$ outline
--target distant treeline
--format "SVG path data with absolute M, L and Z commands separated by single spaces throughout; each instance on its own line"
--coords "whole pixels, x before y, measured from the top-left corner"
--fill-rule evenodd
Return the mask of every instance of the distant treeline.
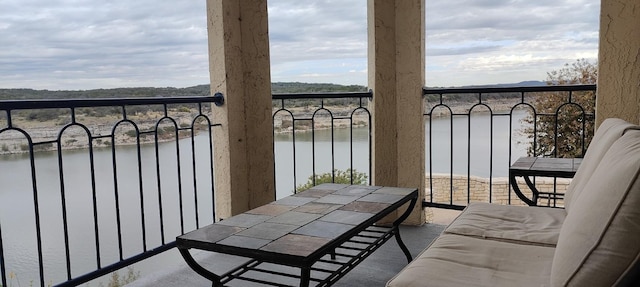
M 211 93 L 209 85 L 200 85 L 192 87 L 178 88 L 169 87 L 161 88 L 148 87 L 78 90 L 62 90 L 58 91 L 26 89 L 0 89 L 0 100 L 22 100 L 93 99 L 151 97 L 180 97 L 207 96 Z M 367 87 L 356 85 L 344 85 L 316 83 L 282 82 L 272 83 L 272 94 L 299 93 L 342 92 L 367 91 Z M 48 121 L 58 119 L 69 113 L 67 109 L 41 109 L 33 110 L 18 111 L 14 115 L 23 117 L 28 120 L 35 121 Z M 102 117 L 108 115 L 116 115 L 121 113 L 121 109 L 117 107 L 98 107 L 77 109 L 76 113 L 94 117 Z M 127 107 L 127 112 L 131 114 L 153 111 L 158 112 L 164 110 L 161 105 L 155 106 L 135 106 Z M 288 101 L 287 106 L 304 106 L 314 104 L 316 101 L 300 100 Z M 170 108 L 182 111 L 188 111 L 196 105 L 190 104 L 171 105 Z M 350 104 L 355 101 L 348 99 L 325 100 L 325 104 Z M 274 101 L 272 106 L 277 107 L 281 105 L 280 101 Z M 210 108 L 205 104 L 205 109 Z
M 446 94 L 442 96 L 442 101 L 446 103 L 479 103 L 479 94 L 475 93 L 476 94 L 465 93 L 467 94 Z M 521 93 L 485 93 L 481 95 L 483 101 L 490 100 L 496 100 L 515 99 L 520 97 Z M 440 95 L 434 94 L 425 95 L 425 100 L 432 103 L 440 101 Z
M 210 94 L 210 85 L 199 85 L 194 87 L 178 88 L 169 87 L 161 88 L 148 87 L 126 88 L 100 89 L 86 90 L 62 90 L 58 91 L 26 89 L 0 89 L 0 100 L 16 100 L 39 99 L 71 99 L 102 98 L 119 98 L 142 97 L 165 97 L 198 96 L 206 96 Z M 343 92 L 366 91 L 367 87 L 356 85 L 318 84 L 314 83 L 283 82 L 272 83 L 272 93 L 276 94 L 289 93 L 306 93 L 329 92 Z
M 0 89 L 0 100 L 15 100 L 38 99 L 67 99 L 108 98 L 150 97 L 163 97 L 186 96 L 201 96 L 209 94 L 209 85 L 201 85 L 187 88 L 153 88 L 149 87 L 129 88 L 100 89 L 86 90 L 62 90 L 58 91 L 25 89 Z
M 162 88 L 146 87 L 81 90 L 62 90 L 58 91 L 26 89 L 0 89 L 0 100 L 69 99 L 129 98 L 136 97 L 176 97 L 207 96 L 211 93 L 209 85 L 200 85 L 191 87 L 181 88 L 166 87 Z M 359 85 L 343 85 L 324 83 L 274 82 L 272 86 L 272 94 L 339 92 L 357 92 L 368 91 L 367 87 Z M 23 116 L 27 119 L 43 121 L 54 120 L 69 111 L 65 110 L 50 109 L 44 110 L 21 111 L 18 115 Z M 76 111 L 81 114 L 100 117 L 111 114 L 118 114 L 122 111 L 116 107 L 106 108 L 83 108 Z M 286 100 L 286 107 L 318 106 L 321 100 L 312 99 Z M 467 102 L 477 102 L 477 95 L 467 94 L 459 95 L 444 95 L 444 101 Z M 359 99 L 331 99 L 321 102 L 326 105 L 359 105 Z M 127 108 L 127 113 L 143 113 L 149 111 L 162 111 L 162 106 L 136 106 Z M 509 98 L 519 95 L 496 94 L 494 95 L 483 95 L 483 99 Z M 170 108 L 187 111 L 196 105 L 183 104 L 174 106 Z M 426 101 L 439 101 L 439 95 L 427 95 Z M 278 108 L 282 106 L 282 101 L 273 101 L 273 107 Z M 545 83 L 539 82 L 526 82 L 526 86 L 540 85 Z M 496 87 L 500 85 L 481 87 Z M 366 99 L 363 104 L 367 103 Z
M 454 88 L 474 89 L 495 88 L 518 87 L 525 87 L 544 86 L 548 84 L 548 83 L 540 81 L 523 81 L 523 82 L 508 84 L 482 85 L 456 87 Z M 478 103 L 479 94 L 468 94 L 447 94 L 442 96 L 442 100 L 445 102 L 454 102 L 467 103 L 471 102 Z M 520 97 L 521 93 L 486 93 L 482 95 L 482 100 L 499 100 L 512 99 Z M 440 96 L 435 94 L 430 94 L 425 96 L 426 101 L 431 102 L 440 102 Z
M 210 95 L 210 85 L 199 85 L 194 87 L 178 88 L 169 87 L 161 88 L 148 87 L 126 88 L 100 89 L 86 90 L 62 90 L 58 91 L 26 89 L 0 89 L 0 100 L 54 99 L 118 98 L 143 97 L 159 97 L 204 96 Z M 277 82 L 271 84 L 273 94 L 300 93 L 343 92 L 355 92 L 368 91 L 367 87 L 359 85 L 343 85 L 324 83 Z M 531 81 L 515 84 L 511 84 L 508 86 L 531 86 L 544 85 L 544 82 Z M 479 88 L 494 87 L 501 87 L 506 85 L 489 85 L 485 86 L 474 86 Z M 454 95 L 453 98 L 461 99 L 470 96 L 469 95 Z M 488 95 L 491 97 L 500 95 Z

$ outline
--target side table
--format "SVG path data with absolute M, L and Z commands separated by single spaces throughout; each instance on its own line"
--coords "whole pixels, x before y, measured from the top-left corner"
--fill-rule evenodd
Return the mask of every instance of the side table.
M 566 178 L 572 178 L 575 174 L 582 160 L 581 158 L 549 158 L 527 157 L 520 157 L 509 167 L 509 181 L 517 196 L 523 201 L 530 206 L 537 206 L 539 198 L 544 198 L 548 200 L 563 200 L 565 195 L 554 192 L 542 192 L 537 189 L 530 177 L 541 176 L 545 177 Z M 517 176 L 523 177 L 526 184 L 532 192 L 532 198 L 529 198 L 521 192 L 516 179 Z

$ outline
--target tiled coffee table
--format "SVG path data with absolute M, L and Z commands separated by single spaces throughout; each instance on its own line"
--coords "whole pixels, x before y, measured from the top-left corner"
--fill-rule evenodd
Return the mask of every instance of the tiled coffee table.
M 227 284 L 246 282 L 251 282 L 259 285 L 284 286 L 329 286 L 334 283 L 394 235 L 407 260 L 411 262 L 411 255 L 401 239 L 398 227 L 408 216 L 416 203 L 418 195 L 417 189 L 333 184 L 323 184 L 301 193 L 296 194 L 177 237 L 177 246 L 188 265 L 199 274 L 212 281 L 214 286 L 234 286 Z M 190 249 L 197 249 L 235 255 L 250 258 L 247 262 L 228 272 L 220 275 L 211 272 L 198 263 L 191 255 Z M 409 203 L 405 212 L 391 224 L 379 225 L 375 223 L 407 203 Z M 285 266 L 294 271 L 283 271 L 278 268 L 273 268 L 274 264 Z M 288 285 L 282 282 L 290 282 L 293 278 L 296 283 Z

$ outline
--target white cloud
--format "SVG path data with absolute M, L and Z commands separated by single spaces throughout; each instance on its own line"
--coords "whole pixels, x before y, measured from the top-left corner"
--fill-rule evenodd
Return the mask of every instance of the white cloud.
M 529 80 L 544 80 L 548 71 L 561 68 L 564 63 L 572 62 L 579 58 L 595 59 L 598 47 L 599 5 L 586 0 L 542 1 L 460 0 L 427 1 L 427 86 L 453 86 L 517 82 Z
M 0 6 L 0 38 L 3 44 L 0 50 L 0 88 L 19 87 L 26 88 L 69 89 L 103 88 L 129 86 L 189 86 L 207 83 L 209 79 L 205 0 L 172 1 L 160 0 L 1 0 Z M 427 86 L 446 86 L 514 82 L 528 80 L 544 80 L 547 72 L 579 58 L 595 59 L 597 55 L 599 3 L 588 0 L 448 0 L 444 1 L 426 1 Z M 311 81 L 366 85 L 367 21 L 367 0 L 268 0 L 272 81 Z

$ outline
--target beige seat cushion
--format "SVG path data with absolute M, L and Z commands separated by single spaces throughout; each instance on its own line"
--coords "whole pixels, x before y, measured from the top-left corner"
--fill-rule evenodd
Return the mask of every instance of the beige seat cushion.
M 629 275 L 628 270 L 638 262 L 640 253 L 640 179 L 640 130 L 630 130 L 614 143 L 602 159 L 585 185 L 579 197 L 575 199 L 562 227 L 553 262 L 551 281 L 553 286 L 613 286 L 625 276 Z
M 471 236 L 490 239 L 508 241 L 525 244 L 555 246 L 557 242 L 560 230 L 563 222 L 566 216 L 566 211 L 563 209 L 540 207 L 518 206 L 513 206 L 484 203 L 472 203 L 445 229 L 444 233 Z
M 434 241 L 429 248 L 424 251 L 398 274 L 388 282 L 387 286 L 399 287 L 424 286 L 520 286 L 549 286 L 550 264 L 553 257 L 554 247 L 524 245 L 449 234 L 443 234 Z
M 604 155 L 615 141 L 621 137 L 625 130 L 639 127 L 620 119 L 616 118 L 610 118 L 603 121 L 596 131 L 582 162 L 566 192 L 565 197 L 565 207 L 569 213 L 570 211 L 572 203 L 584 187 Z

